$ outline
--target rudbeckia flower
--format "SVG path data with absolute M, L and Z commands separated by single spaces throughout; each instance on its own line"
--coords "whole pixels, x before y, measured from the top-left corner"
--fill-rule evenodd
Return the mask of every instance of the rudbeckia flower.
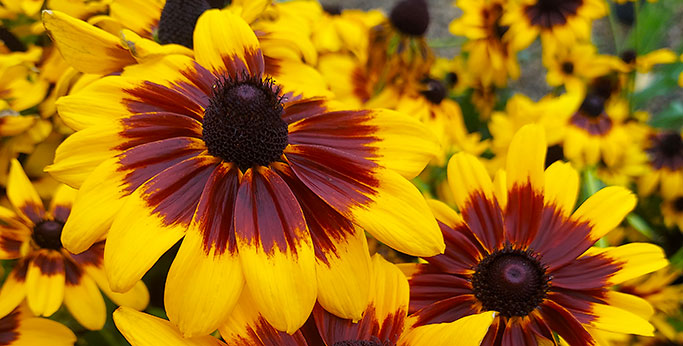
M 602 0 L 522 0 L 520 1 L 511 1 L 510 6 L 504 15 L 502 20 L 503 24 L 509 26 L 510 38 L 510 43 L 514 49 L 519 50 L 526 48 L 540 35 L 544 46 L 544 50 L 554 51 L 557 47 L 571 45 L 578 41 L 589 40 L 592 21 L 604 16 L 609 12 L 606 2 Z
M 455 154 L 449 162 L 448 177 L 461 215 L 437 200 L 431 203 L 447 244 L 446 253 L 425 259 L 425 264 L 403 265 L 411 287 L 410 310 L 414 332 L 453 328 L 463 318 L 484 312 L 497 312 L 483 341 L 482 345 L 516 345 L 555 344 L 555 332 L 570 345 L 595 345 L 591 330 L 598 329 L 631 334 L 652 335 L 653 328 L 647 321 L 650 305 L 643 299 L 610 290 L 611 286 L 656 270 L 668 265 L 663 252 L 658 246 L 646 243 L 633 243 L 618 247 L 596 248 L 590 246 L 620 223 L 636 204 L 636 197 L 623 187 L 607 187 L 594 194 L 574 210 L 579 188 L 578 174 L 569 164 L 557 162 L 544 171 L 546 144 L 542 128 L 537 125 L 526 125 L 514 136 L 509 150 L 506 171 L 493 182 L 478 159 L 466 153 Z
M 63 325 L 55 321 L 43 318 L 33 317 L 27 309 L 23 306 L 15 309 L 5 316 L 0 318 L 0 343 L 4 346 L 37 345 L 66 346 L 72 346 L 76 341 L 76 337 L 73 332 Z
M 28 179 L 18 161 L 12 160 L 7 189 L 7 196 L 15 211 L 0 207 L 0 259 L 19 259 L 0 290 L 0 316 L 4 316 L 14 309 L 25 299 L 30 310 L 36 315 L 49 316 L 56 312 L 63 302 L 76 320 L 85 327 L 92 330 L 99 329 L 104 325 L 107 313 L 100 289 L 106 293 L 117 304 L 143 309 L 147 304 L 149 298 L 146 288 L 142 282 L 133 283 L 134 289 L 126 293 L 112 293 L 102 268 L 104 242 L 98 242 L 80 254 L 74 255 L 63 248 L 60 238 L 63 227 L 69 216 L 76 191 L 63 184 L 54 194 L 49 209 L 45 209 L 40 198 Z
M 654 65 L 674 63 L 677 59 L 675 53 L 669 49 L 663 48 L 641 55 L 637 55 L 636 51 L 632 50 L 625 50 L 620 55 L 621 60 L 615 64 L 615 68 L 621 72 L 626 73 L 636 71 L 639 73 L 647 73 L 652 69 Z
M 443 240 L 420 193 L 407 179 L 418 174 L 438 149 L 427 129 L 405 115 L 385 110 L 347 110 L 323 97 L 305 97 L 293 94 L 264 74 L 264 60 L 255 34 L 242 19 L 228 11 L 209 10 L 199 18 L 194 36 L 194 59 L 176 54 L 124 69 L 121 75 L 108 76 L 58 102 L 59 113 L 66 123 L 78 131 L 59 146 L 54 164 L 47 169 L 59 179 L 81 189 L 61 238 L 67 248 L 80 254 L 108 232 L 103 261 L 113 290 L 126 291 L 175 243 L 184 238 L 167 278 L 165 299 L 168 316 L 186 337 L 213 332 L 234 307 L 244 286 L 255 298 L 255 307 L 276 329 L 292 333 L 305 322 L 317 298 L 324 308 L 341 317 L 359 320 L 367 302 L 370 260 L 362 227 L 387 245 L 410 254 L 431 256 L 443 250 Z
M 468 41 L 463 46 L 463 50 L 469 52 L 467 63 L 470 73 L 477 78 L 485 85 L 494 85 L 501 87 L 506 86 L 508 78 L 517 79 L 520 74 L 520 68 L 517 59 L 517 50 L 513 50 L 509 43 L 509 27 L 501 21 L 507 1 L 503 0 L 497 0 L 491 1 L 480 0 L 476 1 L 456 1 L 455 5 L 463 10 L 463 15 L 451 22 L 449 29 L 452 34 L 467 37 Z
M 548 71 L 546 77 L 548 85 L 553 86 L 565 85 L 567 89 L 583 91 L 586 80 L 592 79 L 609 73 L 617 58 L 607 55 L 599 55 L 595 46 L 587 43 L 559 47 L 553 52 L 544 54 L 543 59 L 543 63 L 546 67 Z
M 662 205 L 662 213 L 664 220 L 665 226 L 672 228 L 676 225 L 680 231 L 683 231 L 683 192 L 669 199 L 664 201 Z
M 668 131 L 656 131 L 648 136 L 645 148 L 649 158 L 648 163 L 649 163 L 647 172 L 643 175 L 638 184 L 638 193 L 643 196 L 651 195 L 659 185 L 659 193 L 666 199 L 672 199 L 676 196 L 683 195 L 683 136 L 680 132 Z

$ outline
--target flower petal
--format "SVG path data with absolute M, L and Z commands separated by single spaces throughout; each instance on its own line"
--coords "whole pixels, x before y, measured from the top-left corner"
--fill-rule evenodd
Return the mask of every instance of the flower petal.
M 274 165 L 281 176 L 292 190 L 300 204 L 310 232 L 316 257 L 316 269 L 318 288 L 318 301 L 323 308 L 339 317 L 359 321 L 367 306 L 369 298 L 369 285 L 371 274 L 371 262 L 364 232 L 356 227 L 347 219 L 337 212 L 305 186 L 286 165 Z
M 72 275 L 67 275 L 67 278 L 64 293 L 64 302 L 72 316 L 83 326 L 90 330 L 98 330 L 103 327 L 106 321 L 107 313 L 105 303 L 101 293 L 96 284 L 91 278 L 83 274 L 80 269 L 71 264 L 67 260 L 66 264 L 67 274 L 74 271 L 81 273 L 79 277 Z M 70 266 L 76 269 L 69 269 Z
M 173 346 L 219 346 L 225 344 L 211 336 L 206 336 L 186 339 L 182 337 L 178 330 L 169 322 L 154 316 L 125 307 L 119 307 L 113 314 L 113 319 L 118 329 L 133 346 L 157 346 L 162 340 L 164 345 Z
M 40 345 L 63 346 L 73 346 L 77 339 L 73 332 L 63 325 L 58 322 L 43 318 L 28 318 L 21 321 L 17 330 L 18 334 L 18 338 L 12 341 L 12 345 Z
M 335 149 L 310 145 L 289 145 L 285 155 L 297 177 L 309 188 L 338 212 L 368 231 L 380 241 L 399 251 L 416 256 L 432 256 L 443 252 L 445 247 L 441 233 L 435 220 L 424 199 L 415 186 L 394 171 L 380 168 L 351 154 Z
M 247 170 L 242 179 L 235 207 L 235 227 L 240 258 L 247 286 L 252 296 L 260 297 L 254 302 L 257 308 L 267 321 L 277 329 L 291 334 L 304 324 L 314 305 L 317 291 L 314 252 L 310 234 L 300 207 L 295 197 L 290 189 L 280 176 L 268 168 L 260 167 L 257 172 L 253 169 Z
M 538 309 L 543 319 L 552 330 L 558 334 L 571 345 L 581 345 L 586 346 L 595 345 L 595 342 L 592 337 L 572 314 L 560 305 L 551 300 L 546 300 Z
M 428 344 L 433 346 L 448 345 L 452 345 L 473 346 L 480 345 L 490 326 L 495 318 L 495 312 L 488 311 L 478 314 L 467 316 L 450 323 L 431 324 L 413 329 L 403 336 L 398 345 L 403 346 L 415 346 Z
M 241 18 L 228 10 L 208 10 L 199 17 L 194 32 L 194 50 L 196 60 L 203 66 L 207 67 L 216 75 L 228 74 L 234 77 L 240 76 L 244 73 L 253 76 L 261 77 L 264 71 L 264 59 L 256 36 L 247 23 Z
M 25 173 L 21 165 L 16 159 L 12 159 L 7 184 L 6 191 L 7 197 L 18 213 L 28 221 L 35 225 L 44 219 L 45 210 L 41 199 Z
M 26 277 L 26 294 L 29 308 L 36 315 L 49 316 L 56 312 L 62 304 L 64 298 L 65 282 L 65 269 L 64 260 L 59 252 L 52 250 L 39 250 L 30 261 Z
M 579 177 L 577 171 L 568 163 L 557 161 L 547 168 L 545 172 L 544 204 L 553 206 L 561 212 L 563 216 L 568 217 L 573 212 L 579 192 Z
M 161 172 L 146 182 L 128 197 L 113 222 L 105 245 L 104 264 L 112 289 L 117 292 L 127 291 L 137 282 L 159 257 L 183 236 L 189 225 L 206 182 L 216 164 L 216 158 L 208 156 L 197 156 L 181 162 Z
M 14 310 L 24 299 L 26 295 L 26 288 L 25 284 L 29 260 L 23 259 L 18 261 L 14 268 L 6 278 L 0 291 L 0 318 L 5 316 Z
M 626 310 L 609 305 L 595 303 L 591 305 L 591 312 L 596 318 L 589 323 L 592 327 L 610 332 L 648 336 L 653 336 L 654 328 L 646 319 Z
M 235 242 L 233 223 L 233 213 L 238 184 L 237 170 L 228 164 L 223 164 L 215 170 L 207 182 L 192 222 L 168 273 L 164 297 L 167 315 L 185 337 L 208 334 L 216 330 L 236 305 L 245 284 Z
M 547 147 L 544 128 L 535 124 L 530 124 L 524 126 L 515 133 L 509 146 L 506 169 L 506 178 L 508 190 L 513 190 L 514 186 L 529 184 L 532 186 L 532 190 L 542 192 L 544 185 L 544 166 Z
M 93 266 L 87 266 L 85 269 L 88 275 L 95 281 L 102 292 L 118 306 L 123 306 L 138 310 L 142 310 L 146 308 L 150 299 L 149 291 L 143 281 L 139 281 L 128 291 L 121 293 L 115 292 L 111 290 L 109 282 L 103 269 Z
M 620 224 L 624 218 L 636 205 L 636 197 L 630 191 L 625 188 L 617 186 L 610 186 L 600 190 L 588 198 L 574 213 L 571 218 L 580 222 L 588 222 L 592 228 L 590 235 L 591 240 L 596 241 Z
M 452 156 L 448 164 L 448 181 L 453 192 L 456 203 L 462 215 L 468 226 L 488 251 L 493 252 L 504 240 L 502 212 L 494 195 L 492 182 L 482 163 L 471 154 L 460 152 Z
M 594 255 L 605 259 L 618 266 L 618 270 L 614 275 L 610 276 L 606 286 L 616 285 L 632 279 L 665 267 L 669 264 L 663 249 L 656 245 L 649 243 L 630 243 L 618 247 L 600 248 L 592 248 L 587 251 L 587 255 Z
M 63 223 L 68 219 L 77 191 L 69 186 L 61 184 L 57 188 L 50 202 L 49 212 L 52 216 L 56 220 Z
M 277 330 L 267 322 L 261 313 L 259 313 L 254 300 L 248 290 L 245 289 L 235 309 L 228 316 L 225 322 L 219 329 L 221 335 L 228 345 L 233 346 L 251 345 L 252 346 L 308 346 L 300 330 L 290 335 Z
M 62 56 L 69 64 L 83 73 L 106 74 L 119 71 L 125 66 L 136 63 L 128 50 L 121 45 L 117 37 L 107 32 L 59 11 L 45 10 L 42 15 L 43 22 L 48 33 L 59 50 Z

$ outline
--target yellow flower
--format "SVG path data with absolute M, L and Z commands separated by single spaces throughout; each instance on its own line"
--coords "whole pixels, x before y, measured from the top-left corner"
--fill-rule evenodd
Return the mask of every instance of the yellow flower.
M 125 293 L 115 293 L 111 291 L 102 267 L 104 242 L 99 241 L 80 254 L 72 254 L 62 247 L 61 239 L 62 229 L 69 217 L 76 190 L 62 184 L 54 193 L 49 208 L 45 209 L 39 196 L 27 177 L 18 161 L 12 160 L 7 188 L 7 196 L 15 211 L 0 207 L 0 220 L 4 226 L 0 230 L 0 259 L 19 259 L 0 290 L 0 316 L 5 316 L 26 299 L 29 308 L 35 315 L 50 316 L 64 304 L 78 322 L 86 328 L 91 330 L 102 329 L 106 319 L 106 307 L 100 289 L 118 304 L 141 309 L 146 307 L 149 297 L 146 287 L 141 281 L 135 282 L 130 291 Z
M 611 71 L 613 65 L 616 58 L 608 55 L 599 55 L 595 46 L 591 44 L 578 44 L 574 45 L 564 46 L 558 47 L 554 52 L 544 52 L 543 59 L 543 63 L 548 70 L 546 77 L 548 85 L 553 86 L 565 85 L 566 89 L 577 90 L 583 90 L 585 81 L 604 75 Z
M 662 213 L 664 220 L 665 226 L 672 228 L 676 226 L 678 227 L 679 231 L 683 232 L 683 194 L 678 194 L 671 198 L 666 200 L 662 204 Z
M 645 149 L 648 154 L 649 160 L 649 165 L 647 173 L 643 175 L 638 184 L 638 191 L 639 195 L 644 196 L 650 195 L 659 187 L 659 193 L 666 199 L 671 199 L 676 196 L 683 195 L 683 140 L 680 132 L 668 131 L 654 131 L 654 129 L 647 139 Z
M 445 254 L 425 258 L 427 263 L 406 265 L 403 269 L 408 276 L 411 289 L 410 305 L 411 323 L 414 335 L 434 336 L 435 331 L 465 334 L 459 321 L 486 313 L 495 317 L 469 324 L 487 331 L 481 344 L 486 345 L 526 344 L 524 340 L 533 340 L 539 344 L 553 344 L 556 333 L 570 345 L 596 345 L 592 330 L 597 329 L 627 334 L 652 335 L 654 328 L 647 320 L 653 308 L 644 299 L 611 290 L 613 286 L 664 267 L 668 262 L 661 247 L 646 243 L 633 243 L 617 247 L 595 248 L 593 244 L 617 226 L 636 205 L 636 197 L 624 187 L 606 187 L 590 197 L 574 210 L 579 190 L 579 175 L 568 163 L 556 162 L 544 170 L 546 143 L 543 129 L 537 125 L 526 125 L 516 133 L 510 145 L 505 173 L 492 182 L 481 162 L 474 156 L 464 153 L 455 154 L 448 164 L 448 177 L 460 214 L 438 201 L 429 202 L 446 239 L 447 247 Z
M 620 60 L 616 60 L 614 64 L 615 69 L 623 73 L 627 73 L 635 71 L 639 73 L 646 73 L 650 71 L 654 65 L 661 64 L 669 64 L 674 62 L 677 60 L 674 52 L 666 48 L 662 48 L 639 56 L 634 50 L 627 50 L 621 53 Z
M 63 346 L 73 346 L 77 339 L 73 332 L 63 325 L 57 322 L 48 319 L 35 317 L 22 305 L 11 312 L 0 318 L 0 340 L 4 346 L 40 345 Z

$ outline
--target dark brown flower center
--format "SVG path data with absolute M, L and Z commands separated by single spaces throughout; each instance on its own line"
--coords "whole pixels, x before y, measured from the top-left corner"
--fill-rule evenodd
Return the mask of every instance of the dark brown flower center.
M 609 116 L 605 113 L 605 99 L 600 95 L 596 93 L 589 93 L 585 98 L 578 111 L 570 118 L 570 122 L 574 125 L 583 129 L 593 135 L 605 135 L 612 129 L 612 121 Z
M 62 249 L 61 235 L 64 224 L 58 221 L 52 220 L 44 220 L 34 226 L 32 237 L 35 242 L 40 248 L 58 250 Z
M 683 139 L 679 133 L 675 132 L 662 132 L 651 137 L 651 147 L 646 150 L 650 156 L 651 163 L 655 168 L 660 169 L 665 167 L 674 170 L 683 169 Z
M 323 10 L 327 13 L 331 15 L 340 15 L 342 12 L 342 6 L 338 3 L 327 3 L 322 5 Z
M 584 0 L 538 0 L 535 4 L 527 6 L 524 10 L 526 16 L 532 25 L 540 26 L 544 28 L 549 28 L 566 24 L 568 19 L 576 15 L 579 8 L 582 4 Z
M 628 64 L 635 62 L 637 56 L 635 51 L 630 49 L 625 51 L 620 55 L 620 56 L 622 60 L 623 61 Z
M 561 68 L 564 73 L 570 75 L 573 73 L 574 69 L 574 65 L 572 62 L 566 61 L 562 63 Z
M 402 0 L 395 5 L 391 11 L 390 16 L 390 21 L 393 26 L 403 34 L 411 36 L 423 36 L 427 30 L 430 21 L 430 17 L 426 0 Z
M 432 103 L 437 105 L 441 103 L 441 101 L 445 98 L 447 91 L 445 85 L 441 82 L 435 79 L 427 78 L 421 82 L 425 85 L 426 89 L 420 92 L 426 99 Z
M 206 0 L 167 0 L 162 11 L 157 32 L 159 42 L 163 44 L 178 44 L 193 49 L 193 34 L 196 23 L 201 14 L 211 7 Z
M 226 77 L 220 79 L 215 83 L 209 106 L 205 110 L 203 121 L 203 138 L 210 154 L 229 162 L 233 162 L 243 171 L 254 166 L 265 166 L 279 159 L 288 143 L 288 131 L 287 124 L 282 118 L 283 108 L 279 87 L 275 86 L 271 79 L 263 80 L 259 78 L 249 77 L 236 78 Z
M 563 150 L 563 146 L 559 144 L 548 146 L 545 164 L 546 169 L 548 167 L 553 163 L 557 161 L 563 161 L 564 159 Z
M 456 86 L 459 80 L 458 74 L 454 72 L 448 72 L 445 76 L 445 80 L 446 84 L 450 87 Z
M 596 118 L 602 114 L 604 110 L 605 100 L 601 96 L 594 94 L 588 94 L 585 98 L 580 107 L 579 112 L 588 117 L 592 118 Z
M 535 309 L 543 300 L 549 288 L 550 277 L 546 273 L 546 269 L 532 251 L 513 250 L 510 246 L 486 256 L 476 267 L 474 274 L 471 279 L 475 297 L 481 302 L 484 310 L 497 311 L 502 315 L 507 317 L 518 316 L 526 316 Z
M 683 196 L 676 198 L 673 202 L 673 207 L 675 211 L 679 212 L 683 212 Z

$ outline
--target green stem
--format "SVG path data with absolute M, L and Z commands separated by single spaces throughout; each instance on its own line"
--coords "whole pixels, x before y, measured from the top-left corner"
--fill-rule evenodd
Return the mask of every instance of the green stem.
M 617 54 L 621 51 L 620 42 L 624 42 L 620 36 L 617 22 L 614 13 L 614 7 L 610 5 L 608 17 L 613 40 L 614 41 L 615 53 Z

